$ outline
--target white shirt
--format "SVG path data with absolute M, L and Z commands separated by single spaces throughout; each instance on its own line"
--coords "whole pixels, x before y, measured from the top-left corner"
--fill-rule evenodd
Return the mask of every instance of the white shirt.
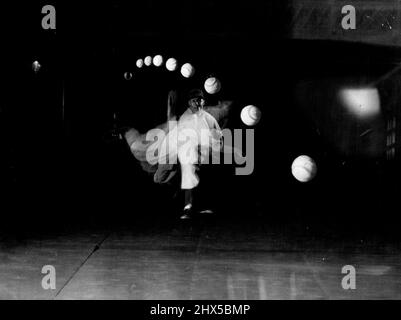
M 202 109 L 201 109 L 194 113 L 189 107 L 180 118 L 178 122 L 178 128 L 180 140 L 178 141 L 182 142 L 186 140 L 185 138 L 190 138 L 193 143 L 202 147 L 200 148 L 214 148 L 220 146 L 220 140 L 222 135 L 220 126 L 215 118 L 210 114 Z
M 158 163 L 166 163 L 167 159 L 169 163 L 176 163 L 177 157 L 181 163 L 198 163 L 199 157 L 199 152 L 198 148 L 200 147 L 201 155 L 206 155 L 210 148 L 219 152 L 221 149 L 221 141 L 222 133 L 219 125 L 216 119 L 210 114 L 202 109 L 194 113 L 188 108 L 182 115 L 177 122 L 171 121 L 168 126 L 168 132 L 164 139 L 158 143 L 159 154 Z

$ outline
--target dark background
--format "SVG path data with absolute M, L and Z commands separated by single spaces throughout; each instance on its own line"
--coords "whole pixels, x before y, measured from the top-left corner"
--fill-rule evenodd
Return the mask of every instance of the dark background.
M 333 93 L 340 83 L 365 84 L 379 78 L 397 66 L 401 54 L 398 47 L 336 41 L 291 39 L 288 7 L 285 1 L 246 1 L 236 4 L 231 1 L 147 1 L 111 1 L 91 4 L 54 2 L 4 5 L 2 89 L 1 108 L 2 200 L 1 219 L 15 222 L 29 229 L 33 223 L 47 226 L 74 221 L 78 223 L 133 223 L 137 220 L 159 217 L 178 218 L 169 189 L 153 184 L 152 177 L 143 172 L 124 142 L 110 139 L 110 131 L 114 126 L 132 126 L 146 131 L 165 120 L 167 93 L 170 89 L 182 90 L 201 85 L 208 74 L 216 74 L 224 85 L 219 97 L 235 101 L 228 125 L 237 128 L 245 128 L 239 118 L 240 109 L 247 104 L 256 104 L 262 110 L 262 120 L 255 128 L 255 170 L 251 176 L 234 176 L 232 168 L 225 168 L 220 176 L 215 178 L 215 188 L 222 210 L 219 216 L 227 219 L 236 216 L 301 223 L 333 224 L 351 231 L 362 226 L 372 230 L 397 228 L 397 192 L 398 166 L 385 160 L 385 112 L 374 155 L 365 153 L 366 144 L 343 124 L 359 125 L 334 106 Z M 136 59 L 157 54 L 176 57 L 181 62 L 190 62 L 196 67 L 196 76 L 189 80 L 153 66 L 139 71 L 135 66 Z M 318 171 L 316 178 L 307 184 L 298 183 L 292 176 L 290 169 L 293 159 L 301 154 L 307 154 L 316 160 Z M 57 30 L 42 30 L 41 25 L 43 4 L 54 4 L 57 11 Z M 35 59 L 43 66 L 36 75 L 30 66 Z M 133 73 L 133 79 L 128 81 L 123 78 L 126 71 Z M 113 125 L 113 113 L 119 118 Z

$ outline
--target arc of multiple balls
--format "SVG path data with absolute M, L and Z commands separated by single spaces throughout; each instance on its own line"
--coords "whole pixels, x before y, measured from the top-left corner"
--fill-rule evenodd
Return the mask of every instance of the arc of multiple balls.
M 253 105 L 246 105 L 242 110 L 240 116 L 243 123 L 248 126 L 254 126 L 260 121 L 261 115 L 260 109 Z M 137 59 L 136 63 L 136 67 L 139 69 L 153 65 L 157 67 L 161 67 L 165 61 L 161 55 L 157 55 L 152 58 L 151 56 L 147 56 L 143 59 L 141 58 Z M 212 95 L 218 93 L 221 89 L 221 83 L 219 79 L 213 76 L 206 79 L 204 83 L 204 88 L 207 93 Z M 185 78 L 191 78 L 195 73 L 195 69 L 192 64 L 187 62 L 182 65 L 180 69 L 180 74 Z M 171 57 L 165 62 L 165 66 L 168 71 L 172 72 L 176 71 L 179 67 L 178 62 L 175 58 Z M 134 75 L 130 72 L 125 72 L 123 77 L 127 80 L 131 80 Z
M 311 180 L 315 177 L 317 170 L 316 164 L 313 159 L 305 155 L 301 155 L 294 160 L 291 166 L 292 175 L 300 182 L 307 182 Z M 247 105 L 241 110 L 240 117 L 243 123 L 248 126 L 255 126 L 260 120 L 261 116 L 261 112 L 259 108 L 253 105 Z M 144 59 L 140 58 L 136 60 L 136 67 L 139 69 L 153 65 L 160 68 L 164 62 L 163 55 L 156 55 L 152 58 L 151 56 L 146 56 Z M 213 76 L 206 79 L 204 83 L 204 88 L 207 93 L 212 95 L 218 93 L 221 89 L 221 83 L 219 79 Z M 185 78 L 191 78 L 195 73 L 195 67 L 189 62 L 182 64 L 180 71 L 181 75 Z M 176 71 L 179 67 L 178 60 L 172 57 L 166 60 L 165 65 L 166 69 L 171 72 Z M 131 72 L 125 72 L 123 77 L 127 80 L 131 80 L 133 76 Z

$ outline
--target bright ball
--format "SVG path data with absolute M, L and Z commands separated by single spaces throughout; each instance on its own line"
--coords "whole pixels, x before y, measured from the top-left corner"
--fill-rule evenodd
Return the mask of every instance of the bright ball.
M 256 106 L 252 105 L 248 105 L 242 109 L 240 117 L 241 117 L 242 122 L 248 126 L 253 126 L 257 124 L 260 120 L 261 116 L 261 111 Z
M 317 173 L 317 169 L 316 164 L 314 160 L 308 156 L 304 155 L 301 155 L 294 160 L 291 167 L 292 174 L 295 178 L 296 179 L 301 182 L 307 182 L 313 179 Z
M 151 56 L 146 56 L 144 60 L 144 64 L 147 66 L 150 66 L 152 62 L 152 60 Z
M 188 78 L 192 77 L 195 72 L 195 70 L 193 66 L 189 63 L 185 63 L 181 68 L 181 73 L 183 77 Z
M 221 87 L 221 82 L 215 77 L 211 77 L 207 79 L 206 80 L 204 84 L 205 91 L 210 94 L 214 94 L 220 91 Z
M 177 68 L 177 60 L 174 58 L 169 58 L 166 62 L 166 66 L 167 70 L 171 71 L 175 71 Z
M 160 67 L 163 63 L 163 57 L 160 55 L 156 55 L 153 59 L 153 63 L 156 67 Z
M 142 68 L 144 64 L 144 63 L 143 59 L 139 59 L 136 61 L 136 65 L 138 68 Z

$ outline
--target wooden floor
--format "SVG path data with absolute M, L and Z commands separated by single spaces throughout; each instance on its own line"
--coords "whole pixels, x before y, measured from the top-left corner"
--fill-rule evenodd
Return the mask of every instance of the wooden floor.
M 67 227 L 53 232 L 34 231 L 15 233 L 4 231 L 0 237 L 0 299 L 6 299 L 401 299 L 401 248 L 398 240 L 354 234 L 348 235 L 319 231 L 313 226 L 297 225 L 293 226 L 256 219 L 243 219 L 208 218 L 186 223 L 174 220 L 159 220 L 115 225 Z M 56 270 L 56 290 L 44 290 L 41 285 L 43 275 L 41 271 L 44 265 L 53 265 Z M 344 290 L 340 284 L 344 276 L 341 272 L 344 265 L 353 265 L 356 270 L 356 290 Z

